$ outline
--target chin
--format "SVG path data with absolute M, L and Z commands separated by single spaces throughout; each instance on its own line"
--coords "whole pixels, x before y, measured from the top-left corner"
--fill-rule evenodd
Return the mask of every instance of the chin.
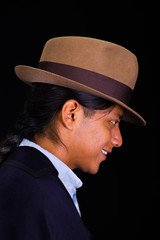
M 95 161 L 91 161 L 85 164 L 84 163 L 78 166 L 77 167 L 77 168 L 86 173 L 93 174 L 94 175 L 95 173 L 96 175 L 99 169 L 100 165 L 101 162 L 97 161 L 93 160 Z
M 81 169 L 82 171 L 87 173 L 92 174 L 94 175 L 95 173 L 96 175 L 99 169 L 99 166 L 91 166 L 86 169 Z

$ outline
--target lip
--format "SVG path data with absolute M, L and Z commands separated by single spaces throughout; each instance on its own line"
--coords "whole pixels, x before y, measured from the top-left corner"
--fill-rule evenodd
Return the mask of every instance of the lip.
M 110 150 L 106 150 L 108 149 L 103 148 L 103 150 L 110 154 L 112 151 Z
M 107 158 L 107 156 L 103 153 L 101 151 L 103 158 L 103 160 L 106 160 Z
M 103 160 L 106 160 L 107 156 L 107 155 L 105 155 L 101 150 L 102 157 L 103 155 Z M 105 150 L 105 149 L 102 149 L 107 152 L 107 153 L 108 155 L 108 151 Z
M 107 154 L 106 156 L 101 150 L 101 152 L 103 156 L 103 160 L 106 160 L 107 158 L 108 153 L 109 154 L 113 151 L 107 150 L 103 148 L 103 150 L 107 152 Z

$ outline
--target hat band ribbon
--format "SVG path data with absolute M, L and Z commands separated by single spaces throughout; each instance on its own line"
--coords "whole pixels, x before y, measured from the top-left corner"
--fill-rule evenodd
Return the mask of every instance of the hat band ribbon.
M 54 62 L 42 61 L 41 61 L 38 66 L 40 69 L 48 71 L 61 76 L 72 80 L 89 87 L 95 89 L 95 90 L 107 95 L 120 101 L 126 104 L 126 105 L 130 105 L 129 104 L 133 91 L 131 88 L 120 82 L 116 80 L 101 74 L 92 71 L 77 67 L 69 65 Z

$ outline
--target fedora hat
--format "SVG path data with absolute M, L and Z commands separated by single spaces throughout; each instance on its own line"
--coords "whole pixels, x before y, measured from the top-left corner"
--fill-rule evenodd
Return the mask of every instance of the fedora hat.
M 124 111 L 124 115 L 123 120 L 142 126 L 146 125 L 145 121 L 139 114 L 129 107 L 129 105 L 138 74 L 138 64 L 136 56 L 128 50 L 123 47 L 113 43 L 88 37 L 59 37 L 48 40 L 44 47 L 39 63 L 38 68 L 23 65 L 19 65 L 15 67 L 16 74 L 21 80 L 30 85 L 33 83 L 38 82 L 52 84 L 78 90 L 103 98 L 111 101 L 123 107 Z

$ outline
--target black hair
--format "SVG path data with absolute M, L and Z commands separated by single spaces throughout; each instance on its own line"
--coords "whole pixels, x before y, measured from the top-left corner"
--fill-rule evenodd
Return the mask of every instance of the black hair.
M 0 145 L 0 164 L 4 161 L 9 153 L 13 151 L 17 147 L 18 147 L 22 140 L 25 138 L 31 141 L 36 133 L 41 134 L 51 121 L 62 108 L 65 102 L 70 99 L 75 99 L 80 104 L 84 107 L 84 111 L 87 117 L 91 112 L 94 112 L 90 110 L 103 110 L 108 108 L 114 105 L 114 103 L 109 101 L 87 93 L 67 88 L 59 86 L 49 84 L 41 83 L 35 83 L 32 88 L 29 98 L 26 100 L 23 111 L 20 115 L 14 129 L 13 130 Z M 54 139 L 56 143 L 60 140 L 56 131 L 54 128 Z

